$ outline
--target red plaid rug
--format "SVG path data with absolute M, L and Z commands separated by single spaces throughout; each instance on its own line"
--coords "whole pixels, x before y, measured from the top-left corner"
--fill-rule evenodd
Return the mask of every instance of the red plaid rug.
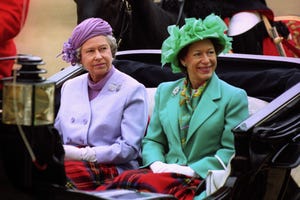
M 114 165 L 110 165 L 100 164 L 94 162 L 78 161 L 65 161 L 64 166 L 65 164 L 65 168 L 67 179 L 67 185 L 66 183 L 67 188 L 71 189 L 88 190 L 94 190 L 108 179 L 112 179 L 112 178 L 117 176 L 118 172 L 115 166 Z
M 148 169 L 141 169 L 137 170 L 129 170 L 124 172 L 120 175 L 110 181 L 106 184 L 99 186 L 96 190 L 103 191 L 101 190 L 116 189 L 130 189 L 137 190 L 143 192 L 152 192 L 157 193 L 170 194 L 174 196 L 180 200 L 191 200 L 194 198 L 197 187 L 200 184 L 201 180 L 183 175 L 174 173 L 154 173 Z

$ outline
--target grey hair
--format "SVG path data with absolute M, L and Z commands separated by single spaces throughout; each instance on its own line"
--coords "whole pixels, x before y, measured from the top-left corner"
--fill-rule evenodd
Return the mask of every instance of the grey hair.
M 117 43 L 117 42 L 115 37 L 110 35 L 107 35 L 106 38 L 110 46 L 112 54 L 112 56 L 114 59 L 117 51 L 118 46 Z

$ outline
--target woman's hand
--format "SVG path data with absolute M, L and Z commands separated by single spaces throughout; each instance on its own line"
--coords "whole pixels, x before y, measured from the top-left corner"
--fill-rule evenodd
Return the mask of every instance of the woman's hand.
M 89 147 L 79 148 L 72 145 L 63 145 L 65 153 L 65 160 L 83 160 L 91 162 L 96 162 L 96 154 L 93 148 Z
M 154 172 L 152 173 L 167 173 L 165 172 L 174 173 L 182 174 L 184 175 L 193 177 L 197 176 L 194 170 L 192 169 L 188 166 L 183 166 L 176 164 L 167 164 L 160 161 L 156 161 L 150 165 L 150 169 Z

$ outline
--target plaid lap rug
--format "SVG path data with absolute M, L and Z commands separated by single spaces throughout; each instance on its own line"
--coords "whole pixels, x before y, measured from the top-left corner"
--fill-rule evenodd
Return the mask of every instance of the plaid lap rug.
M 107 180 L 117 176 L 118 172 L 115 166 L 113 165 L 99 164 L 95 162 L 79 161 L 65 161 L 64 163 L 67 179 L 67 185 L 66 183 L 67 188 L 71 189 L 88 190 L 95 190 L 98 186 L 102 184 Z
M 191 200 L 194 198 L 197 187 L 200 184 L 201 180 L 183 175 L 174 173 L 154 173 L 149 169 L 141 169 L 137 170 L 128 170 L 124 172 L 110 181 L 98 187 L 96 190 L 103 191 L 101 190 L 116 189 L 130 189 L 137 190 L 143 192 L 152 192 L 157 193 L 170 194 L 174 196 L 180 200 Z

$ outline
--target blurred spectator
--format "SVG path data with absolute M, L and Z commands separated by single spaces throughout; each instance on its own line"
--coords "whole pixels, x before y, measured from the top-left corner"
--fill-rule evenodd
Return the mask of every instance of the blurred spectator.
M 0 25 L 1 23 L 0 30 L 0 57 L 15 56 L 17 52 L 16 46 L 14 42 L 14 39 L 18 34 L 21 30 L 25 22 L 27 16 L 29 5 L 30 0 L 0 0 Z M 8 60 L 6 61 L 0 61 L 0 79 L 11 76 L 12 68 L 13 70 L 14 60 Z M 2 88 L 2 84 L 0 84 L 0 88 Z

